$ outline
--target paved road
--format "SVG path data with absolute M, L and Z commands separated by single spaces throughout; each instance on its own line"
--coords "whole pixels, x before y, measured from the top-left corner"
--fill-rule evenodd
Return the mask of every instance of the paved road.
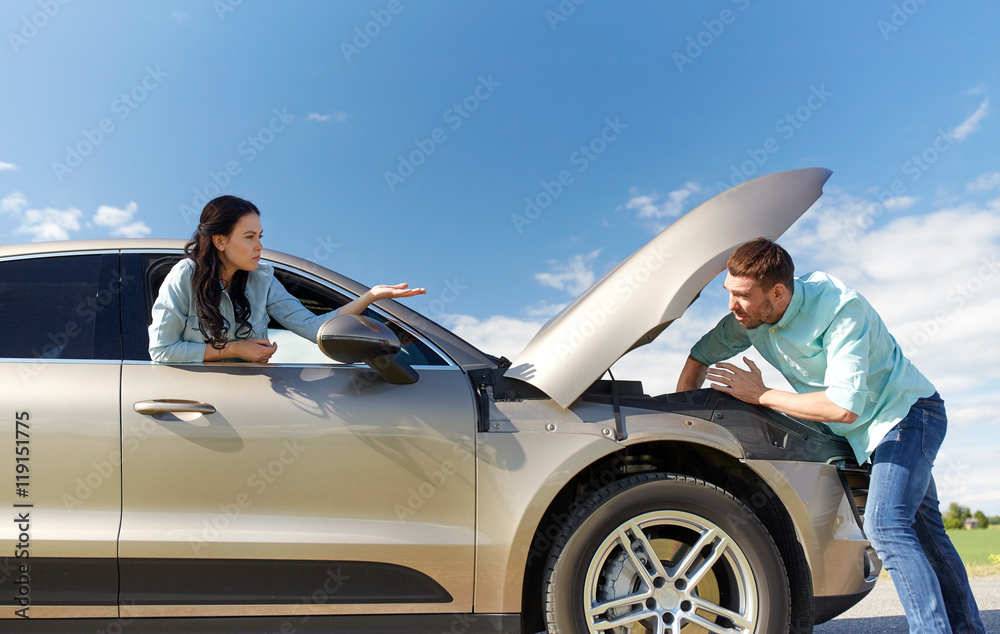
M 884 577 L 878 581 L 874 590 L 860 603 L 836 619 L 815 627 L 814 634 L 907 634 L 908 630 L 903 610 L 891 580 Z M 987 632 L 996 633 L 1000 632 L 1000 576 L 972 578 L 971 583 Z

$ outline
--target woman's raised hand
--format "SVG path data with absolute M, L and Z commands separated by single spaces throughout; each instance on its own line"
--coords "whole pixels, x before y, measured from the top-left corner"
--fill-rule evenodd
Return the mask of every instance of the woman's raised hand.
M 407 282 L 393 285 L 378 285 L 371 287 L 369 292 L 372 296 L 374 302 L 382 299 L 395 299 L 409 297 L 426 293 L 426 288 L 409 288 Z
M 409 288 L 407 282 L 393 285 L 377 285 L 372 287 L 361 296 L 338 309 L 338 314 L 343 315 L 350 314 L 359 315 L 372 303 L 384 299 L 397 299 L 410 297 L 427 293 L 425 288 Z

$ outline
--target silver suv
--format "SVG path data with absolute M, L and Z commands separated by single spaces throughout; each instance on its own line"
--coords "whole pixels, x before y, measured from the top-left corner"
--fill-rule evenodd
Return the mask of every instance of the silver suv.
M 398 302 L 381 302 L 364 316 L 331 319 L 314 345 L 270 324 L 279 351 L 270 363 L 153 364 L 147 352 L 150 309 L 164 275 L 183 254 L 180 241 L 131 240 L 0 246 L 0 412 L 0 472 L 10 479 L 0 492 L 6 519 L 0 523 L 1 628 L 39 631 L 484 632 L 802 632 L 850 607 L 870 590 L 880 568 L 860 528 L 867 472 L 853 462 L 850 447 L 822 426 L 747 405 L 711 389 L 648 396 L 639 381 L 601 378 L 618 357 L 654 338 L 691 303 L 741 242 L 760 235 L 776 238 L 818 198 L 829 171 L 812 168 L 771 175 L 738 186 L 691 211 L 601 280 L 543 328 L 514 362 L 488 355 Z M 282 284 L 315 313 L 329 312 L 365 291 L 364 286 L 304 259 L 265 251 Z M 371 345 L 351 334 L 359 322 L 379 335 Z

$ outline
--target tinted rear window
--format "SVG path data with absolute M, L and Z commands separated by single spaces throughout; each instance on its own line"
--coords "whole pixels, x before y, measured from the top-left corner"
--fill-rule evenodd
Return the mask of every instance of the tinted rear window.
M 107 307 L 111 300 L 101 296 L 100 286 L 102 263 L 100 255 L 53 257 L 0 262 L 0 330 L 4 335 L 0 340 L 0 358 L 95 359 L 95 330 L 98 314 Z

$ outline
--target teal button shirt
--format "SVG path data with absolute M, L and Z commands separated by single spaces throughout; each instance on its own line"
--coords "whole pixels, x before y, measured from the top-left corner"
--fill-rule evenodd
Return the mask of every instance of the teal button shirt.
M 203 361 L 206 345 L 200 329 L 193 292 L 192 278 L 195 264 L 193 260 L 186 258 L 177 263 L 168 273 L 161 286 L 152 310 L 152 323 L 149 328 L 149 351 L 151 359 L 158 363 L 194 363 Z M 257 269 L 249 273 L 245 292 L 251 307 L 250 321 L 253 331 L 251 338 L 268 338 L 268 324 L 272 316 L 288 330 L 312 341 L 316 340 L 320 327 L 337 313 L 315 315 L 286 290 L 275 277 L 272 265 L 260 261 Z M 229 295 L 223 290 L 219 310 L 230 325 L 230 335 L 236 328 L 235 312 Z
M 933 395 L 935 388 L 902 353 L 901 349 L 871 305 L 859 294 L 828 274 L 816 272 L 795 279 L 793 294 L 785 313 L 776 324 L 765 324 L 753 329 L 744 329 L 730 312 L 692 348 L 691 353 L 699 362 L 710 365 L 732 358 L 752 345 L 768 362 L 779 370 L 798 393 L 823 391 L 832 402 L 859 416 L 852 424 L 828 424 L 833 433 L 845 437 L 851 445 L 859 464 L 866 460 L 887 432 L 906 415 L 917 399 Z

